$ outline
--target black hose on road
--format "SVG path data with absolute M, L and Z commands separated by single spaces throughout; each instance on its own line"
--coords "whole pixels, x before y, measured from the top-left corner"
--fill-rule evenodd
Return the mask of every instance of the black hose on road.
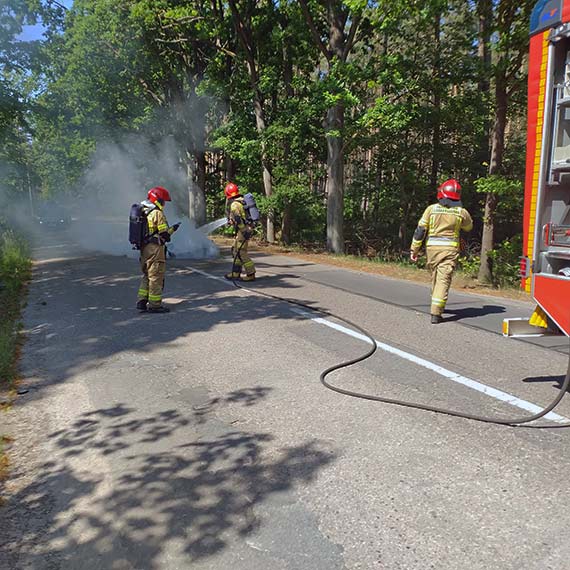
M 267 293 L 255 289 L 255 293 L 270 298 L 326 315 L 347 324 L 358 331 L 364 336 L 368 338 L 372 346 L 366 353 L 361 356 L 334 365 L 322 371 L 320 375 L 320 381 L 326 388 L 347 396 L 418 409 L 481 422 L 503 425 L 515 426 L 535 421 L 543 417 L 557 407 L 570 386 L 570 350 L 569 348 L 568 366 L 566 374 L 558 395 L 549 405 L 540 412 L 531 416 L 516 418 L 498 418 L 465 413 L 440 407 L 416 403 L 403 400 L 372 395 L 340 388 L 327 381 L 327 376 L 340 369 L 349 367 L 370 358 L 376 351 L 378 347 L 376 341 L 365 329 L 345 318 L 320 308 L 311 306 L 295 300 Z M 245 241 L 240 246 L 234 254 L 233 260 L 234 266 Z M 237 283 L 236 279 L 232 279 L 235 286 L 240 289 L 245 289 Z

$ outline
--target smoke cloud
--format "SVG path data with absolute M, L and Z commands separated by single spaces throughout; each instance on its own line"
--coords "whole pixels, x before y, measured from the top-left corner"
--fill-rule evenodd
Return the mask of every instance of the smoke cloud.
M 188 219 L 188 177 L 178 158 L 178 151 L 173 139 L 168 138 L 158 143 L 151 143 L 132 137 L 119 144 L 115 143 L 100 144 L 83 179 L 79 197 L 71 203 L 72 215 L 75 221 L 71 226 L 71 235 L 74 241 L 87 249 L 103 252 L 113 255 L 139 256 L 128 242 L 128 217 L 131 205 L 145 199 L 150 188 L 158 185 L 167 187 L 173 200 L 165 205 L 165 214 L 170 225 L 181 222 L 180 229 L 173 235 L 169 248 L 178 258 L 214 258 L 220 253 L 216 245 Z

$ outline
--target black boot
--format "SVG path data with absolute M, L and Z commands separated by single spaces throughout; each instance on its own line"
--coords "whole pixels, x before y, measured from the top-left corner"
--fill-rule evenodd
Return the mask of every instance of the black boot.
M 162 305 L 158 307 L 148 307 L 147 312 L 150 313 L 167 313 L 171 312 L 169 308 Z
M 147 311 L 147 305 L 148 301 L 144 299 L 140 299 L 142 300 L 137 301 L 136 308 L 140 311 Z
M 438 324 L 442 322 L 443 320 L 441 315 L 431 315 L 431 324 Z

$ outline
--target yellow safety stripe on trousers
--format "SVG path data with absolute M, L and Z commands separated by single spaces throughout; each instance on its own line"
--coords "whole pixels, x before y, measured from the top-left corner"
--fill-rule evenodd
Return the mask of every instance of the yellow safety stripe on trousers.
M 162 296 L 160 295 L 149 295 L 148 299 L 152 302 L 160 302 L 162 298 Z
M 147 289 L 139 289 L 138 291 L 138 295 L 142 297 L 147 297 L 149 292 L 149 290 Z
M 443 237 L 428 237 L 426 246 L 432 246 L 436 245 L 441 246 L 459 247 L 459 242 L 456 237 L 451 238 Z
M 446 303 L 446 300 L 438 298 L 432 297 L 431 302 L 432 305 L 442 308 L 445 307 Z

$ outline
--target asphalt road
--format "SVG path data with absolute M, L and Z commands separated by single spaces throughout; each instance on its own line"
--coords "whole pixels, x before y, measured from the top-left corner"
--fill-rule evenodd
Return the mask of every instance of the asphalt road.
M 318 380 L 321 369 L 366 351 L 368 346 L 328 316 L 298 311 L 287 303 L 258 296 L 256 290 L 283 296 L 339 314 L 364 326 L 383 346 L 370 360 L 330 377 L 337 386 L 475 413 L 508 417 L 525 415 L 524 405 L 544 406 L 557 395 L 567 367 L 567 350 L 562 338 L 536 344 L 505 339 L 498 334 L 503 317 L 529 315 L 532 305 L 476 295 L 452 294 L 447 322 L 432 327 L 427 316 L 429 292 L 426 286 L 277 256 L 255 255 L 260 279 L 241 292 L 220 277 L 228 268 L 228 259 L 206 262 L 170 261 L 165 290 L 170 315 L 138 314 L 134 308 L 139 277 L 136 260 L 88 252 L 57 238 L 40 243 L 25 318 L 26 343 L 22 355 L 23 386 L 29 390 L 1 420 L 14 437 L 12 477 L 7 488 L 8 502 L 0 510 L 0 569 L 264 569 L 467 569 L 567 570 L 570 566 L 570 547 L 564 533 L 570 514 L 566 484 L 569 452 L 570 397 L 562 402 L 553 421 L 541 421 L 528 427 L 504 427 L 342 396 L 323 387 Z

